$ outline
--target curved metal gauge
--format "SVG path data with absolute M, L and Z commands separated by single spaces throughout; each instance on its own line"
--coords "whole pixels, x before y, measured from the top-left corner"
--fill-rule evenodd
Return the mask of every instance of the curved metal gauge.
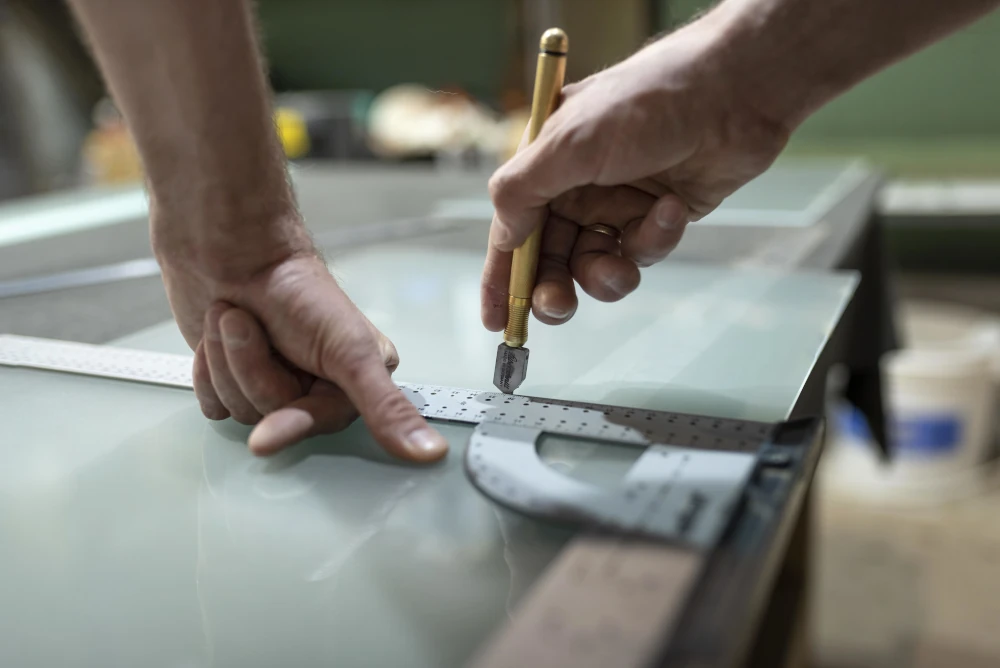
M 578 523 L 679 542 L 702 548 L 713 546 L 727 526 L 756 463 L 756 457 L 748 453 L 697 450 L 659 445 L 648 446 L 618 485 L 608 489 L 570 478 L 544 463 L 538 455 L 537 442 L 543 433 L 542 429 L 481 422 L 471 437 L 465 460 L 466 471 L 475 486 L 495 502 L 523 513 L 556 521 Z
M 712 547 L 725 530 L 757 462 L 756 452 L 771 431 L 768 425 L 619 407 L 559 402 L 487 392 L 466 391 L 440 387 L 409 385 L 402 388 L 413 403 L 429 418 L 478 423 L 466 451 L 465 468 L 473 484 L 491 500 L 524 514 L 553 521 L 578 523 L 674 541 L 700 548 Z M 573 479 L 547 465 L 538 455 L 538 440 L 544 433 L 571 436 L 598 442 L 631 445 L 645 450 L 617 486 L 606 488 Z

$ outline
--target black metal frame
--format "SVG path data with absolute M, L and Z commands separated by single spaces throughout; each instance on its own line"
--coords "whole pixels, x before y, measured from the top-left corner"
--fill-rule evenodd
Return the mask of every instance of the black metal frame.
M 791 545 L 801 540 L 799 528 L 807 514 L 807 496 L 823 445 L 824 421 L 818 417 L 778 424 L 770 442 L 760 452 L 760 465 L 746 491 L 743 507 L 717 548 L 713 551 L 685 609 L 685 614 L 665 647 L 657 665 L 674 667 L 686 665 L 719 668 L 749 665 L 776 666 L 772 658 L 788 644 L 766 639 L 774 636 L 761 632 L 774 626 L 771 617 L 783 618 L 779 628 L 788 628 L 787 619 L 781 605 L 775 610 L 773 595 L 785 572 Z

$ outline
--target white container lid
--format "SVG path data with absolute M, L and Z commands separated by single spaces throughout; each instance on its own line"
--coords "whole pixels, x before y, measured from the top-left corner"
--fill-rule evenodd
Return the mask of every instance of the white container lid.
M 889 353 L 883 357 L 884 368 L 893 377 L 911 379 L 923 378 L 936 381 L 952 379 L 977 379 L 984 376 L 991 377 L 995 353 L 992 349 L 974 341 L 969 341 L 967 346 L 957 345 L 953 348 L 907 348 Z
M 908 302 L 897 309 L 898 320 L 904 332 L 905 349 L 888 356 L 902 373 L 932 373 L 936 362 L 947 363 L 952 358 L 954 363 L 965 368 L 967 364 L 984 363 L 990 368 L 996 382 L 1000 383 L 1000 317 L 972 307 L 944 303 L 924 302 Z M 912 350 L 923 352 L 937 351 L 970 353 L 956 358 L 927 356 L 917 361 L 907 354 Z M 988 358 L 983 362 L 982 353 Z

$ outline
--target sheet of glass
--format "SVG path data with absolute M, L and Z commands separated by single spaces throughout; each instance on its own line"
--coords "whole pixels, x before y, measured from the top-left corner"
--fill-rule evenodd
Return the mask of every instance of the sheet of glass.
M 863 163 L 825 160 L 786 159 L 778 162 L 766 172 L 726 199 L 718 209 L 699 221 L 698 225 L 798 227 L 813 225 L 834 205 L 869 173 Z M 446 199 L 439 201 L 433 213 L 443 217 L 479 219 L 490 219 L 493 215 L 492 203 L 487 197 Z
M 529 331 L 530 360 L 527 379 L 518 392 L 527 395 L 766 421 L 786 418 L 856 283 L 856 275 L 745 268 L 737 271 L 698 264 L 667 262 L 645 270 L 639 290 L 621 302 L 605 305 L 581 294 L 579 310 L 569 323 L 553 328 L 532 321 Z M 503 336 L 483 330 L 479 317 L 479 280 L 483 258 L 474 252 L 410 250 L 399 244 L 350 254 L 337 260 L 333 271 L 367 316 L 394 341 L 401 356 L 398 380 L 491 390 L 496 348 Z M 118 341 L 121 345 L 190 353 L 172 322 Z
M 389 665 L 442 668 L 459 665 L 492 632 L 571 534 L 503 511 L 481 498 L 463 475 L 461 459 L 470 427 L 441 425 L 453 448 L 443 464 L 423 469 L 393 463 L 372 443 L 362 423 L 341 434 L 311 440 L 270 460 L 255 459 L 244 449 L 247 427 L 204 421 L 191 392 L 28 370 L 0 368 L 0 404 L 5 422 L 0 438 L 0 600 L 0 665 L 129 665 L 160 666 Z M 639 293 L 614 306 L 583 299 L 574 322 L 561 328 L 534 326 L 527 393 L 755 419 L 778 419 L 787 414 L 854 286 L 854 275 L 789 274 L 668 263 L 646 272 Z M 478 316 L 479 254 L 414 250 L 398 245 L 338 258 L 335 272 L 368 315 L 395 340 L 403 358 L 400 379 L 477 388 L 490 388 L 497 335 L 482 331 Z M 545 461 L 570 475 L 598 484 L 622 477 L 633 453 L 548 438 L 541 449 Z M 181 353 L 185 346 L 170 323 L 119 343 Z
M 460 464 L 469 427 L 442 425 L 454 449 L 443 464 L 427 468 L 399 465 L 380 452 L 361 424 L 340 435 L 314 439 L 267 461 L 246 454 L 246 428 L 232 423 L 210 424 L 201 417 L 192 392 L 28 370 L 0 368 L 0 402 L 5 416 L 0 477 L 0 665 L 251 666 L 305 665 L 443 667 L 461 665 L 568 538 L 566 530 L 541 526 L 493 507 L 467 483 Z M 572 468 L 573 452 L 564 452 L 561 463 Z

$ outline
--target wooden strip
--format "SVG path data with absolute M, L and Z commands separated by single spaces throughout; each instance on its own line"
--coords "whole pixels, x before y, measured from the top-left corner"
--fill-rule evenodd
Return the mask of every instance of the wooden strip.
M 679 619 L 705 561 L 705 554 L 644 540 L 587 535 L 578 538 L 564 550 L 529 593 L 514 615 L 471 664 L 476 668 L 526 668 L 536 666 L 552 668 L 645 668 L 654 660 Z

